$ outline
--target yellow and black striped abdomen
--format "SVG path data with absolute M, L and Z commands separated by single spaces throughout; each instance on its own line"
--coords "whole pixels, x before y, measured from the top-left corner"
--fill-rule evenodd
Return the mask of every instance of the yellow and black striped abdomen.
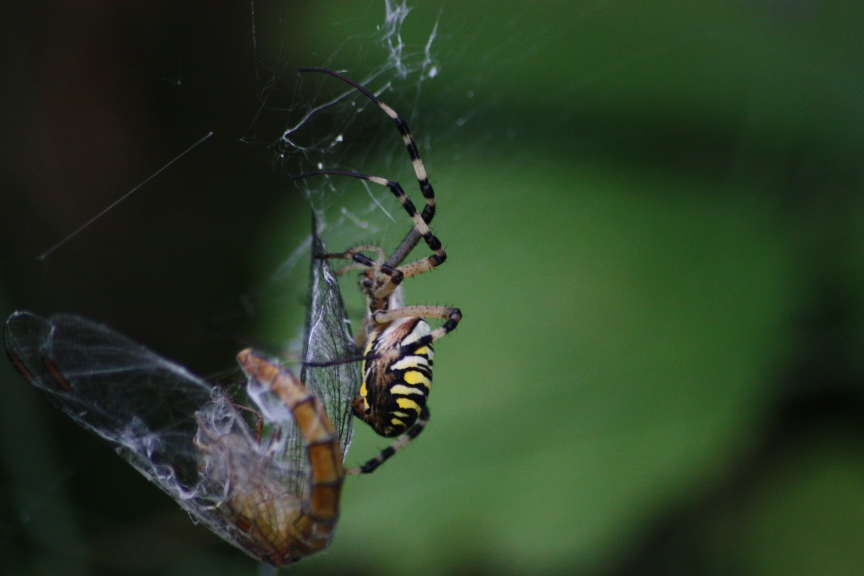
M 434 352 L 430 344 L 391 360 L 382 358 L 363 363 L 361 368 L 364 379 L 359 393 L 353 404 L 354 414 L 369 424 L 379 434 L 386 437 L 398 436 L 411 428 L 417 420 L 426 403 L 431 387 Z M 364 355 L 381 353 L 407 346 L 431 332 L 427 322 L 415 317 L 394 322 L 370 335 Z

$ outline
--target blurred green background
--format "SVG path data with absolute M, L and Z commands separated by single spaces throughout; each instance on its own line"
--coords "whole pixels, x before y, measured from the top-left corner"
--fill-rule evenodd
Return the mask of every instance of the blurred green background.
M 330 550 L 291 569 L 296 574 L 864 574 L 864 49 L 860 40 L 864 6 L 816 1 L 485 3 L 417 2 L 401 30 L 405 58 L 416 70 L 402 81 L 386 47 L 382 2 L 127 3 L 21 4 L 2 19 L 0 311 L 76 312 L 105 323 L 205 375 L 231 369 L 238 344 L 212 326 L 288 340 L 302 315 L 303 268 L 270 310 L 247 319 L 243 301 L 255 285 L 273 297 L 267 278 L 308 234 L 309 205 L 288 176 L 318 160 L 317 155 L 290 150 L 284 165 L 274 167 L 272 145 L 294 112 L 343 92 L 341 85 L 295 75 L 297 66 L 326 65 L 393 86 L 382 97 L 410 120 L 440 200 L 434 229 L 449 250 L 445 267 L 406 283 L 408 302 L 458 305 L 465 321 L 438 346 L 431 425 L 419 440 L 370 477 L 348 478 L 340 527 Z M 4 365 L 0 369 L 0 571 L 4 574 L 254 574 L 256 564 L 210 534 L 108 449 L 67 420 Z M 413 176 L 393 127 L 372 110 L 344 123 L 349 146 L 331 158 L 344 167 L 399 178 L 411 194 Z M 45 260 L 37 257 L 210 130 L 216 135 Z M 347 461 L 362 462 L 388 443 L 360 427 Z M 407 226 L 391 200 L 395 232 L 351 236 L 351 242 L 394 242 Z M 419 82 L 416 67 L 433 32 L 435 76 Z

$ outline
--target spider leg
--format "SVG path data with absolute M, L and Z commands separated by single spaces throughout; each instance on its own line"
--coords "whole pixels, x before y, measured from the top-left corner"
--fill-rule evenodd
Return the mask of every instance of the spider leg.
M 320 367 L 325 367 L 344 363 L 366 361 L 377 358 L 385 358 L 396 359 L 410 354 L 423 347 L 428 345 L 455 330 L 462 318 L 461 309 L 443 306 L 406 306 L 392 310 L 383 310 L 375 312 L 371 317 L 376 324 L 385 324 L 400 318 L 413 317 L 446 319 L 444 324 L 427 335 L 421 337 L 407 345 L 385 352 L 342 359 L 335 361 L 318 363 L 306 362 L 305 366 Z
M 418 419 L 412 428 L 400 436 L 388 447 L 383 450 L 375 457 L 369 460 L 360 467 L 347 469 L 345 471 L 346 474 L 366 474 L 371 473 L 411 441 L 417 438 L 425 428 L 428 423 L 430 417 L 430 413 L 428 407 L 424 405 Z
M 395 269 L 386 263 L 380 264 L 359 253 L 351 254 L 354 261 L 380 271 L 390 279 L 375 290 L 375 298 L 383 298 L 393 291 L 405 277 L 409 277 L 429 270 L 442 264 L 447 258 L 446 253 L 439 239 L 432 233 L 422 215 L 418 213 L 416 208 L 399 183 L 383 178 L 349 171 L 337 170 L 322 170 L 295 176 L 291 179 L 297 179 L 321 175 L 338 175 L 356 178 L 384 186 L 389 188 L 402 205 L 414 223 L 414 228 L 434 253 L 428 257 Z
M 462 319 L 461 311 L 457 308 L 442 306 L 406 306 L 392 310 L 384 310 L 375 312 L 372 317 L 375 322 L 381 324 L 389 323 L 396 319 L 410 317 L 437 318 L 446 319 L 443 325 L 426 335 L 419 338 L 410 344 L 396 349 L 389 353 L 395 358 L 403 356 L 432 343 L 453 331 Z
M 320 259 L 336 259 L 340 258 L 349 259 L 353 259 L 353 254 L 365 251 L 375 252 L 378 257 L 377 262 L 382 262 L 386 259 L 386 255 L 383 249 L 379 245 L 366 244 L 356 246 L 342 253 L 333 253 L 316 255 L 316 257 Z
M 318 72 L 330 75 L 347 83 L 363 94 L 373 102 L 394 121 L 401 136 L 412 163 L 421 192 L 427 201 L 422 213 L 422 219 L 428 224 L 434 217 L 436 209 L 436 199 L 414 139 L 406 122 L 392 109 L 366 88 L 341 74 L 326 68 L 317 67 L 299 68 L 299 72 Z M 392 266 L 396 266 L 405 258 L 419 241 L 421 236 L 413 228 L 387 262 Z
M 355 263 L 339 269 L 336 274 L 341 275 L 351 270 L 361 268 L 371 268 L 389 277 L 398 276 L 394 281 L 398 285 L 402 279 L 402 273 L 390 266 L 384 263 L 386 257 L 384 251 L 379 246 L 371 245 L 360 245 L 340 253 L 323 254 L 316 257 L 323 259 L 343 259 L 354 260 Z M 376 261 L 361 253 L 363 251 L 372 251 L 377 253 L 379 257 Z

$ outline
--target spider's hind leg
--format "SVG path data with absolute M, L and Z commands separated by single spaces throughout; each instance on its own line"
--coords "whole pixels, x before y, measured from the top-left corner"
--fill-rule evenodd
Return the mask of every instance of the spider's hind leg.
M 420 435 L 427 425 L 430 417 L 430 413 L 428 407 L 424 405 L 418 418 L 414 426 L 405 433 L 401 435 L 388 447 L 383 450 L 375 457 L 369 460 L 361 466 L 356 468 L 345 469 L 345 473 L 358 475 L 371 473 L 409 443 Z

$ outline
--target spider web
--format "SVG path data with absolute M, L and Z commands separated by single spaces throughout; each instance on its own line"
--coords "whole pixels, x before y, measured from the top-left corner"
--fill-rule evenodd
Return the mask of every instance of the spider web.
M 118 397 L 105 401 L 111 408 L 54 399 L 68 415 L 111 444 L 134 467 L 178 501 L 190 513 L 230 540 L 231 530 L 204 510 L 218 499 L 218 495 L 204 493 L 196 481 L 198 458 L 192 439 L 198 424 L 190 417 L 198 411 L 210 425 L 235 433 L 246 418 L 239 419 L 224 396 L 212 396 L 209 383 L 102 325 L 75 316 L 56 316 L 30 326 L 42 326 L 20 343 L 31 357 L 59 349 L 72 373 L 79 379 L 123 378 L 135 373 L 138 408 L 113 409 L 127 401 Z M 312 253 L 325 252 L 324 242 L 338 250 L 360 243 L 385 244 L 386 240 L 404 235 L 411 225 L 389 191 L 348 179 L 318 178 L 299 182 L 317 222 L 313 233 L 290 252 L 262 291 L 249 293 L 247 311 L 257 312 L 260 306 L 284 305 L 285 299 L 308 288 L 304 337 L 295 338 L 295 347 L 304 349 L 302 357 L 309 362 L 355 355 L 337 279 L 326 260 L 312 260 L 307 285 L 305 263 Z M 262 122 L 270 123 L 275 113 L 285 128 L 276 138 L 264 141 L 272 155 L 273 164 L 283 173 L 295 174 L 319 168 L 345 168 L 401 180 L 409 187 L 414 179 L 407 153 L 391 120 L 361 94 L 331 77 L 305 75 L 299 82 L 292 69 L 274 72 L 272 80 L 284 79 L 291 85 L 292 104 L 282 108 L 269 90 L 262 92 Z M 416 109 L 423 83 L 440 73 L 433 56 L 437 23 L 417 42 L 403 40 L 402 27 L 410 12 L 406 4 L 386 1 L 383 24 L 374 32 L 381 56 L 377 65 L 368 57 L 359 65 L 347 58 L 351 41 L 369 45 L 368 34 L 346 40 L 346 48 L 321 62 L 307 61 L 304 65 L 324 65 L 343 71 L 394 107 L 411 126 L 416 136 L 419 124 Z M 339 434 L 344 458 L 350 444 L 352 431 L 349 406 L 359 384 L 358 363 L 303 370 L 302 378 L 320 397 Z M 271 450 L 287 465 L 286 483 L 299 498 L 309 490 L 304 477 L 308 464 L 302 442 L 291 421 L 269 397 L 261 396 L 249 399 L 284 430 Z M 179 414 L 141 417 L 141 413 L 149 414 L 147 405 L 176 406 Z M 115 359 L 107 364 L 93 353 L 101 350 Z M 85 424 L 83 413 L 99 415 Z M 419 148 L 428 150 L 428 140 L 418 140 Z M 243 139 L 255 143 L 254 134 Z M 255 120 L 252 133 L 261 125 Z M 272 298 L 278 292 L 289 295 Z
M 270 146 L 275 166 L 293 175 L 319 169 L 359 167 L 358 172 L 391 174 L 394 167 L 409 182 L 415 178 L 404 144 L 392 121 L 372 102 L 352 87 L 325 74 L 307 74 L 301 75 L 295 94 L 296 104 L 286 112 L 285 130 Z M 381 244 L 388 236 L 404 233 L 411 225 L 389 190 L 349 178 L 316 177 L 298 181 L 312 210 L 312 235 L 298 246 L 270 277 L 270 287 L 277 287 L 294 280 L 298 263 L 313 255 L 327 252 L 324 242 L 338 250 L 361 243 Z M 439 70 L 431 52 L 437 35 L 437 22 L 422 45 L 410 46 L 402 38 L 402 26 L 411 12 L 406 3 L 385 0 L 385 19 L 379 30 L 378 45 L 383 49 L 384 61 L 361 77 L 350 71 L 350 77 L 391 102 L 407 84 L 416 98 L 423 82 L 436 76 Z M 356 355 L 337 277 L 327 261 L 313 259 L 308 283 L 303 357 L 305 362 L 317 362 Z M 360 385 L 359 363 L 349 363 L 325 368 L 304 368 L 300 378 L 316 391 L 329 411 L 342 411 L 332 419 L 342 442 L 343 455 L 347 453 L 351 437 L 350 405 Z M 301 439 L 295 436 L 287 441 L 285 451 L 300 462 L 306 458 Z M 353 302 L 360 301 L 353 281 L 344 283 Z M 332 55 L 325 64 L 337 67 L 338 55 Z
M 662 216 L 656 200 L 682 201 L 673 185 L 663 192 L 651 185 L 654 174 L 719 179 L 718 188 L 701 186 L 693 195 L 724 197 L 742 186 L 769 198 L 780 189 L 784 208 L 806 208 L 811 197 L 832 202 L 841 189 L 830 177 L 857 174 L 850 161 L 860 121 L 853 14 L 840 14 L 821 2 L 718 3 L 696 9 L 681 3 L 642 3 L 583 0 L 552 10 L 533 3 L 489 5 L 447 3 L 436 28 L 436 6 L 377 1 L 357 3 L 378 22 L 357 18 L 353 4 L 249 1 L 218 22 L 214 4 L 149 3 L 98 3 L 83 11 L 55 4 L 24 25 L 9 17 L 7 116 L 8 169 L 4 194 L 6 279 L 17 308 L 84 311 L 122 323 L 123 306 L 144 309 L 143 291 L 121 278 L 141 260 L 131 251 L 149 231 L 125 225 L 112 213 L 100 223 L 139 231 L 134 243 L 108 243 L 110 226 L 97 226 L 48 264 L 50 286 L 13 260 L 33 257 L 123 193 L 204 133 L 216 131 L 208 146 L 231 140 L 260 158 L 263 151 L 284 176 L 325 168 L 342 168 L 397 180 L 418 200 L 408 159 L 390 120 L 360 95 L 331 77 L 295 73 L 297 66 L 328 66 L 367 86 L 407 119 L 442 202 L 436 225 L 450 226 L 461 235 L 440 234 L 453 258 L 436 278 L 457 288 L 425 297 L 426 279 L 408 287 L 411 304 L 451 298 L 477 317 L 475 339 L 463 338 L 464 378 L 484 362 L 517 374 L 537 364 L 535 350 L 555 356 L 554 344 L 603 360 L 624 341 L 589 328 L 607 310 L 601 306 L 583 314 L 578 300 L 606 278 L 605 253 L 626 245 L 631 230 L 617 220 L 641 223 L 640 202 L 648 198 L 651 218 Z M 433 546 L 456 556 L 484 513 L 498 519 L 471 556 L 514 571 L 558 569 L 587 547 L 601 555 L 613 530 L 606 514 L 571 526 L 559 505 L 555 522 L 531 523 L 525 513 L 549 503 L 525 497 L 502 510 L 483 502 L 458 532 L 455 514 L 430 515 L 425 529 L 397 547 L 423 553 L 399 556 L 402 565 L 433 557 Z M 26 428 L 33 420 L 3 417 L 5 444 L 19 443 L 4 463 L 35 496 L 8 501 L 0 526 L 0 557 L 35 548 L 41 562 L 59 558 L 65 574 L 82 557 L 99 557 L 97 542 L 70 543 L 68 526 L 51 515 L 48 504 L 64 503 L 25 466 L 39 457 L 79 471 L 84 484 L 95 479 L 65 442 L 54 452 Z M 257 187 L 271 198 L 298 185 L 319 217 L 322 238 L 333 252 L 365 242 L 393 247 L 409 226 L 389 192 L 350 179 L 331 177 Z M 619 433 L 616 422 L 654 422 L 650 403 L 640 402 L 653 388 L 620 385 L 631 366 L 608 395 L 593 392 L 610 367 L 588 363 L 542 383 L 563 414 L 570 399 L 578 399 L 579 418 L 527 418 L 520 430 L 552 424 Z M 240 245 L 238 221 L 208 213 L 196 222 L 169 203 L 194 189 L 204 200 L 188 197 L 188 205 L 223 204 L 268 167 L 244 167 L 218 200 L 201 176 L 231 182 L 212 156 L 197 166 L 195 154 L 174 166 L 194 172 L 149 212 L 151 223 L 180 220 L 176 237 L 164 233 L 165 247 L 219 221 L 217 236 L 231 240 L 211 250 L 226 259 L 225 245 Z M 301 326 L 312 235 L 273 244 L 272 281 L 248 295 L 244 320 L 289 307 L 299 311 L 291 322 L 267 319 L 272 343 L 295 335 L 299 359 L 303 345 Z M 502 381 L 497 405 L 480 392 L 496 371 L 476 370 L 485 377 L 451 389 L 451 432 L 467 430 L 481 420 L 499 424 L 509 390 Z M 521 486 L 537 477 L 534 444 L 515 433 L 505 461 L 463 460 L 452 467 L 470 474 L 500 465 L 500 486 Z M 145 81 L 122 90 L 78 92 L 78 85 L 110 85 L 116 69 L 127 79 L 143 72 L 194 109 L 175 107 L 161 124 L 130 112 L 144 109 Z M 535 302 L 554 305 L 555 314 L 517 333 L 527 344 L 513 348 L 513 330 L 502 329 L 525 301 L 525 290 L 513 289 L 524 278 L 543 278 Z M 131 23 L 153 12 L 149 27 L 133 35 L 107 26 L 112 20 L 91 18 L 92 29 L 131 39 L 121 49 L 87 28 L 87 14 L 121 11 Z M 222 59 L 221 44 L 237 55 L 246 108 L 231 100 L 208 106 L 235 88 L 223 80 L 234 72 L 227 59 L 204 66 L 205 56 Z M 184 125 L 182 143 L 146 167 L 143 144 Z M 267 50 L 265 27 L 290 20 L 299 49 Z M 363 531 L 367 555 L 380 571 L 401 572 L 382 552 L 394 539 L 375 545 L 375 530 Z M 360 308 L 357 287 L 349 276 L 339 279 L 352 315 Z M 512 200 L 537 196 L 535 221 L 512 210 Z M 249 289 L 245 278 L 215 308 L 239 315 L 235 289 Z M 127 210 L 144 223 L 143 202 L 156 196 L 146 189 Z M 587 219 L 575 221 L 558 204 L 576 199 Z M 4 538 L 4 531 L 37 534 L 41 520 L 41 549 L 24 538 Z M 98 264 L 60 266 L 76 250 Z M 103 303 L 108 284 L 120 286 L 114 308 Z M 299 237 L 309 232 L 305 203 L 296 223 Z M 614 282 L 631 277 L 624 265 L 608 270 Z M 18 417 L 27 413 L 18 398 L 3 403 Z M 143 500 L 132 486 L 119 486 L 127 502 Z M 169 318 L 190 307 L 177 301 L 162 314 Z M 450 275 L 453 264 L 470 266 L 471 276 Z M 38 293 L 67 291 L 69 297 L 38 300 Z M 112 56 L 139 52 L 147 55 L 147 63 Z M 596 291 L 613 295 L 615 287 L 641 294 L 623 282 Z M 99 245 L 113 244 L 121 254 L 111 261 Z M 588 327 L 591 338 L 573 338 L 573 327 Z M 566 284 L 565 269 L 578 270 L 578 283 Z M 455 556 L 442 556 L 436 570 L 445 572 Z M 66 485 L 66 471 L 42 476 Z M 229 110 L 243 117 L 223 130 Z M 578 486 L 559 482 L 574 498 L 579 500 Z M 222 368 L 231 361 L 228 350 L 214 361 Z M 9 375 L 7 390 L 27 387 Z M 829 30 L 836 38 L 825 47 L 819 37 Z M 88 509 L 82 509 L 81 519 L 101 521 Z M 637 418 L 619 418 L 638 403 Z M 149 338 L 140 340 L 164 351 L 172 350 Z M 326 35 L 339 36 L 338 45 L 324 45 Z M 223 41 L 231 27 L 241 41 Z M 181 317 L 187 325 L 201 318 L 197 313 Z M 189 358 L 183 341 L 175 357 Z M 96 293 L 89 308 L 80 295 Z M 218 159 L 241 157 L 234 148 Z M 561 267 L 561 253 L 574 262 Z M 641 239 L 649 228 L 632 229 Z M 492 224 L 514 223 L 508 231 Z M 501 289 L 501 300 L 486 296 Z
M 270 123 L 285 126 L 278 136 L 267 144 L 277 169 L 292 176 L 322 169 L 343 169 L 403 181 L 410 196 L 416 179 L 400 136 L 393 123 L 376 105 L 350 86 L 332 77 L 314 73 L 297 74 L 281 65 L 272 67 L 277 71 L 260 95 L 261 110 L 243 140 L 259 142 L 259 132 L 268 133 Z M 367 33 L 347 38 L 341 49 L 324 60 L 305 62 L 309 66 L 325 66 L 341 72 L 367 88 L 400 113 L 415 133 L 420 124 L 416 106 L 423 84 L 441 72 L 433 54 L 439 26 L 434 22 L 426 37 L 412 43 L 403 39 L 402 28 L 411 11 L 406 2 L 387 0 L 382 3 L 385 19 L 375 33 L 381 56 L 379 64 L 369 64 L 375 57 L 359 59 L 352 55 L 352 46 L 369 44 Z M 383 244 L 410 229 L 410 223 L 388 189 L 344 177 L 315 177 L 297 181 L 317 217 L 319 230 L 329 246 L 339 250 L 361 243 Z M 274 285 L 289 279 L 295 267 L 309 252 L 312 243 L 308 240 L 295 249 L 270 277 Z M 290 102 L 284 107 L 279 103 L 281 83 L 290 83 Z M 248 300 L 250 309 L 268 299 L 268 294 L 254 294 Z M 429 141 L 425 139 L 416 142 L 422 153 L 429 148 Z

